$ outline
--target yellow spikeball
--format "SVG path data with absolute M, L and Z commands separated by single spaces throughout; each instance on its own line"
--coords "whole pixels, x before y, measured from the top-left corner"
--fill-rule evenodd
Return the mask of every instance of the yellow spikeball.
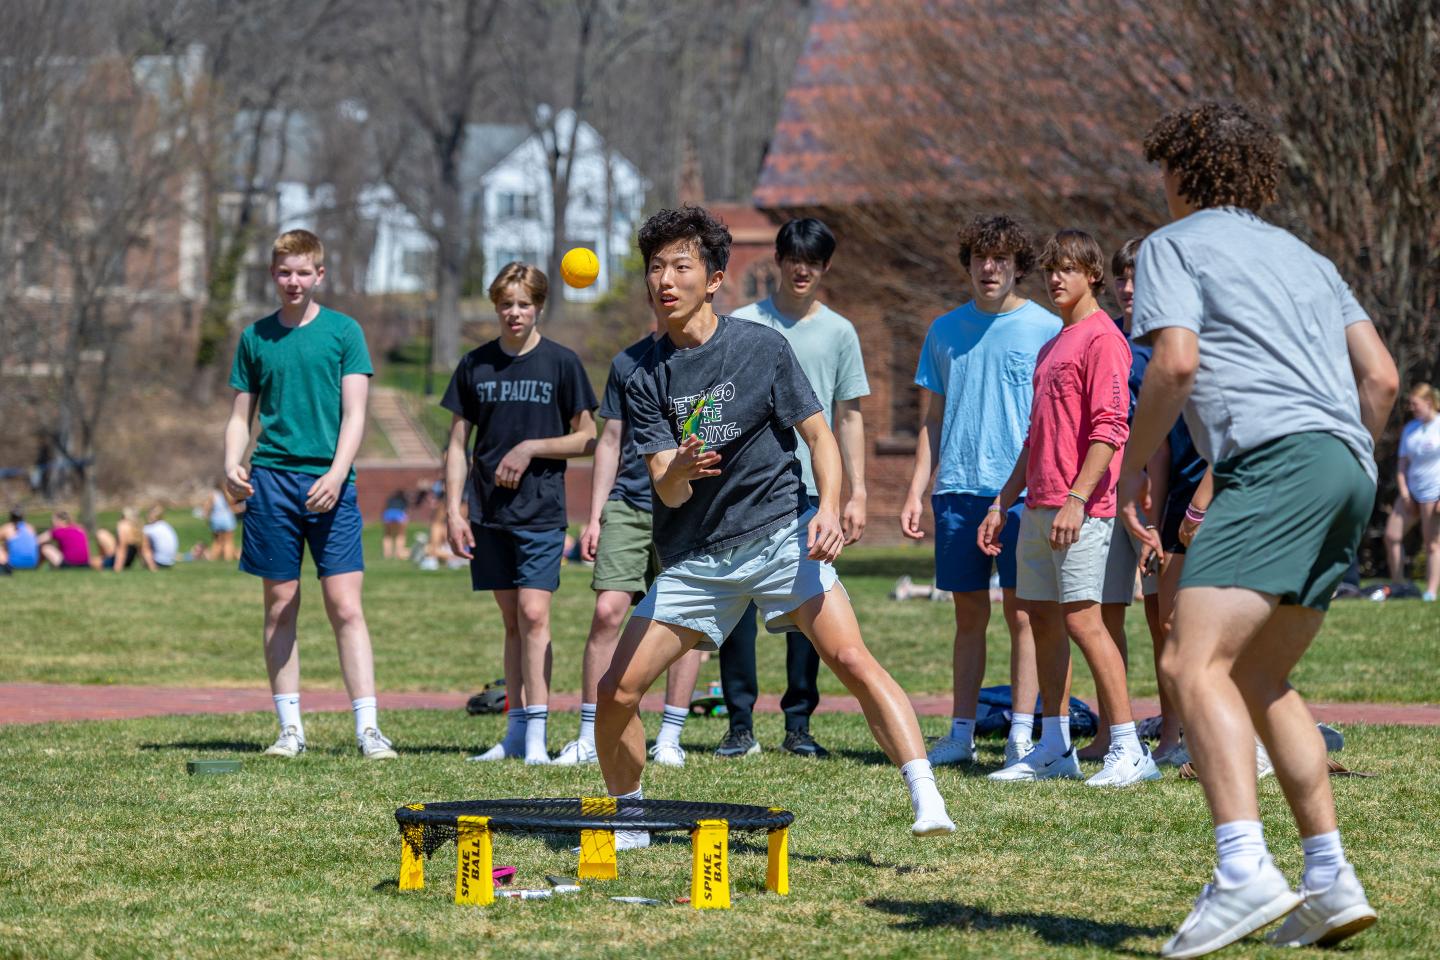
M 570 249 L 562 258 L 560 270 L 563 280 L 569 285 L 576 288 L 588 287 L 596 281 L 599 271 L 599 262 L 595 253 L 588 248 L 579 247 Z

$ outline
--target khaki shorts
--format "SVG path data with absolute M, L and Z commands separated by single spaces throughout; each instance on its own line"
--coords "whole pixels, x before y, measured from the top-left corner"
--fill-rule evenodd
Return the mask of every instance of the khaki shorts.
M 600 520 L 601 531 L 592 578 L 592 589 L 596 591 L 611 590 L 627 592 L 638 598 L 646 591 L 659 570 L 658 557 L 653 546 L 651 513 L 636 508 L 621 500 L 609 500 L 603 507 Z
M 1078 542 L 1060 550 L 1051 549 L 1049 533 L 1058 509 L 1027 506 L 1022 518 L 1018 548 L 1016 597 L 1024 600 L 1066 603 L 1101 600 L 1115 518 L 1086 517 L 1081 527 Z
M 1107 562 L 1101 602 L 1106 604 L 1121 603 L 1128 605 L 1133 602 L 1136 577 L 1139 573 L 1138 558 L 1142 545 L 1133 538 L 1121 517 L 1114 517 L 1113 532 Z M 1151 596 L 1158 593 L 1158 575 L 1145 575 L 1141 577 L 1143 596 Z

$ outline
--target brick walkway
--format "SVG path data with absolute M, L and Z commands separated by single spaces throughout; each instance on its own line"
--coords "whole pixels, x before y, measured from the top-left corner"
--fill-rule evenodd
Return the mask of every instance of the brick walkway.
M 82 685 L 0 684 L 0 724 L 117 719 L 147 716 L 270 711 L 273 705 L 268 690 L 252 688 L 192 688 Z M 1316 720 L 1337 724 L 1361 723 L 1412 726 L 1440 726 L 1440 705 L 1352 703 L 1310 703 Z M 462 710 L 468 693 L 380 693 L 381 709 L 427 709 Z M 304 691 L 304 706 L 307 711 L 345 711 L 351 709 L 347 696 L 341 691 Z M 921 716 L 949 716 L 949 695 L 911 698 Z M 825 696 L 817 712 L 859 713 L 859 705 L 852 697 Z M 579 696 L 572 693 L 553 693 L 549 706 L 558 711 L 578 711 Z M 1137 719 L 1158 714 L 1158 702 L 1138 698 L 1133 704 Z M 779 712 L 779 697 L 762 694 L 756 711 Z M 646 711 L 659 712 L 663 705 L 661 694 L 650 694 L 641 705 Z

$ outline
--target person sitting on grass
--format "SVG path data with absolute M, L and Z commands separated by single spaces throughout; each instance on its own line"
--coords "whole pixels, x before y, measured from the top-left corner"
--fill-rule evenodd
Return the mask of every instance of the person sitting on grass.
M 1331 262 L 1255 212 L 1275 200 L 1283 165 L 1280 142 L 1265 122 L 1238 104 L 1207 101 L 1169 113 L 1152 126 L 1143 143 L 1147 160 L 1159 164 L 1172 223 L 1147 236 L 1138 255 L 1134 334 L 1154 344 L 1119 482 L 1122 512 L 1133 533 L 1160 546 L 1138 517 L 1142 469 L 1183 408 L 1200 453 L 1212 467 L 1215 493 L 1188 553 L 1160 666 L 1177 705 L 1215 826 L 1218 868 L 1161 955 L 1185 959 L 1215 951 L 1289 914 L 1269 940 L 1278 945 L 1332 944 L 1370 926 L 1377 917 L 1342 849 L 1322 735 L 1288 676 L 1320 630 L 1335 587 L 1350 567 L 1374 506 L 1377 471 L 1373 452 L 1399 390 L 1395 365 L 1375 327 Z M 1254 734 L 1258 730 L 1298 828 L 1305 864 L 1300 891 L 1294 892 L 1267 852 L 1257 799 Z
M 295 229 L 279 236 L 272 247 L 271 275 L 281 302 L 280 309 L 245 328 L 236 350 L 229 384 L 236 392 L 224 437 L 225 491 L 214 491 L 211 510 L 218 510 L 227 495 L 248 504 L 239 569 L 262 579 L 264 592 L 263 651 L 281 734 L 265 754 L 293 759 L 307 749 L 300 709 L 300 670 L 297 635 L 302 555 L 308 543 L 338 649 L 342 676 L 351 700 L 358 748 L 365 759 L 393 759 L 398 755 L 378 724 L 371 640 L 362 605 L 363 578 L 362 521 L 356 498 L 353 462 L 363 436 L 370 376 L 374 373 L 362 329 L 354 319 L 318 304 L 315 298 L 325 276 L 324 247 L 315 233 Z M 261 433 L 248 467 L 243 462 L 257 410 Z
M 42 561 L 54 569 L 100 569 L 99 553 L 92 554 L 89 535 L 84 527 L 74 524 L 69 513 L 63 510 L 53 511 L 50 529 L 38 535 L 37 541 Z
M 1068 731 L 1069 636 L 1079 646 L 1094 677 L 1101 711 L 1110 723 L 1110 741 L 1102 770 L 1085 782 L 1091 787 L 1124 787 L 1161 776 L 1135 729 L 1126 684 L 1125 662 L 1102 620 L 1100 605 L 1115 517 L 1119 455 L 1127 439 L 1128 379 L 1131 361 L 1127 338 L 1098 306 L 1096 295 L 1104 285 L 1104 256 L 1093 237 L 1078 230 L 1062 230 L 1049 239 L 1040 259 L 1052 300 L 1061 312 L 1063 328 L 1040 352 L 1034 373 L 1034 400 L 1027 439 L 1010 477 L 978 529 L 977 542 L 986 553 L 999 554 L 1007 509 L 1026 491 L 1018 548 L 1017 597 L 1030 602 L 1030 621 L 1035 634 L 1038 673 L 1045 712 L 1040 740 L 1030 754 L 990 775 L 992 780 L 1011 781 L 1082 777 Z
M 23 511 L 17 508 L 11 510 L 8 522 L 0 526 L 0 551 L 4 551 L 4 562 L 14 570 L 32 570 L 38 568 L 41 562 L 40 550 L 37 535 L 33 527 L 26 521 Z
M 141 557 L 149 571 L 173 568 L 179 553 L 179 537 L 173 526 L 166 520 L 164 507 L 155 503 L 147 513 L 147 521 L 142 530 L 143 536 Z
M 101 559 L 101 569 L 122 572 L 134 564 L 141 556 L 145 539 L 137 510 L 133 507 L 125 507 L 122 511 L 114 533 L 102 528 L 96 531 L 96 540 Z
M 953 832 L 925 750 L 914 711 L 901 688 L 865 647 L 852 606 L 831 565 L 845 541 L 840 516 L 841 462 L 837 443 L 786 339 L 772 328 L 715 314 L 710 301 L 723 281 L 732 238 L 726 227 L 700 206 L 659 211 L 638 232 L 649 298 L 663 336 L 626 383 L 626 405 L 640 454 L 645 457 L 655 493 L 653 534 L 662 569 L 623 631 L 613 662 L 600 683 L 596 727 L 597 752 L 607 789 L 617 799 L 640 799 L 646 735 L 637 713 L 641 698 L 657 677 L 693 648 L 716 649 L 754 601 L 772 633 L 797 625 L 853 695 L 857 696 L 876 741 L 901 771 L 910 791 L 916 836 Z M 812 511 L 806 501 L 796 454 L 797 430 L 810 448 L 820 505 Z M 617 837 L 617 846 L 647 845 L 648 833 L 630 832 Z
M 382 546 L 382 556 L 388 559 L 405 557 L 410 504 L 405 490 L 397 489 L 387 498 L 382 514 L 383 533 Z

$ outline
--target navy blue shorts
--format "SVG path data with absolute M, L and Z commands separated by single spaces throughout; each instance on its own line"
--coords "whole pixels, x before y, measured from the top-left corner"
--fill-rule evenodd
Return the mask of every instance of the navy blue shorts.
M 558 589 L 566 532 L 564 528 L 541 531 L 498 529 L 471 524 L 475 545 L 470 565 L 473 591 L 487 591 L 532 588 L 553 592 Z
M 936 588 L 952 592 L 972 592 L 988 589 L 993 569 L 998 569 L 1001 588 L 1014 590 L 1016 583 L 1016 554 L 1023 506 L 1018 501 L 1007 513 L 1007 522 L 1001 533 L 1002 550 L 998 557 L 992 558 L 981 551 L 977 543 L 978 530 L 995 498 L 964 494 L 938 494 L 932 497 L 932 508 L 936 524 L 935 577 Z
M 271 580 L 285 581 L 299 579 L 304 548 L 308 544 L 320 578 L 364 570 L 361 536 L 363 524 L 353 483 L 343 484 L 337 507 L 325 513 L 311 513 L 304 508 L 307 492 L 319 477 L 308 474 L 254 466 L 249 477 L 254 494 L 248 499 L 240 565 L 242 571 Z

